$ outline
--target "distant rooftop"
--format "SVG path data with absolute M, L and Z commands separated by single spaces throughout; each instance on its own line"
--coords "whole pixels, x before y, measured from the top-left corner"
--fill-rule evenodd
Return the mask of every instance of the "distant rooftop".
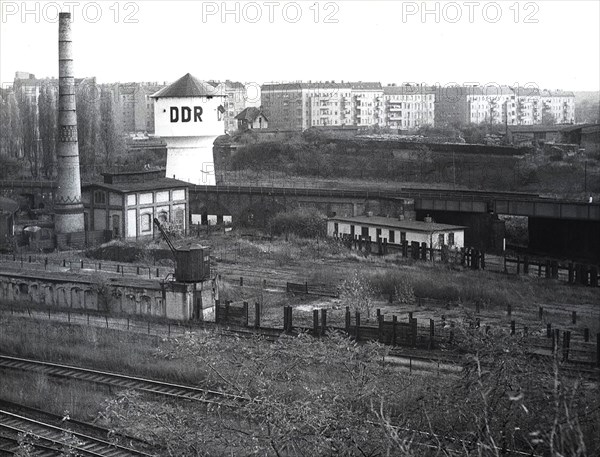
M 219 96 L 224 97 L 224 94 L 220 94 L 214 85 L 201 81 L 193 76 L 189 73 L 168 86 L 151 95 L 152 98 L 176 98 L 199 97 L 210 97 Z
M 254 107 L 248 107 L 239 113 L 234 119 L 241 120 L 245 120 L 251 123 L 253 122 L 262 114 L 263 117 L 268 120 L 264 114 L 261 109 Z

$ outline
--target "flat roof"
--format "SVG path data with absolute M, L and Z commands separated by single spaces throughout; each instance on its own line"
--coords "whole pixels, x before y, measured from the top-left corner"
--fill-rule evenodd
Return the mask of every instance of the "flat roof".
M 120 193 L 147 191 L 184 188 L 185 187 L 189 187 L 191 184 L 187 182 L 171 178 L 160 178 L 152 180 L 137 182 L 134 181 L 130 182 L 122 182 L 110 184 L 102 182 L 89 183 L 82 186 L 83 189 L 96 188 L 100 188 L 114 191 Z
M 328 219 L 331 221 L 345 222 L 355 224 L 386 227 L 398 229 L 404 229 L 408 231 L 427 232 L 458 230 L 463 230 L 468 227 L 463 226 L 443 224 L 432 222 L 401 220 L 394 218 L 375 216 L 359 216 L 355 217 L 332 217 Z

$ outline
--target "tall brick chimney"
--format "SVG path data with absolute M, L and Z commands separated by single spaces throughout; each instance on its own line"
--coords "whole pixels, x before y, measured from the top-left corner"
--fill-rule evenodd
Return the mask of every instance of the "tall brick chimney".
M 81 188 L 77 131 L 77 121 L 73 67 L 70 13 L 59 13 L 59 75 L 58 130 L 57 165 L 58 176 L 57 187 L 54 198 L 55 224 L 55 232 L 60 233 L 75 233 L 84 231 L 84 213 L 81 198 Z

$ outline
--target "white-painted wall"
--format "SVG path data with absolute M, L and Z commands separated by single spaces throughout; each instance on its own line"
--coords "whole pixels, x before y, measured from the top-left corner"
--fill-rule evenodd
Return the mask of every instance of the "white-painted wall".
M 428 233 L 397 229 L 393 229 L 385 227 L 381 227 L 381 239 L 387 239 L 390 244 L 390 231 L 394 230 L 394 239 L 393 244 L 400 244 L 401 240 L 401 232 L 406 232 L 406 239 L 409 244 L 414 241 L 421 243 L 427 243 L 428 247 L 432 247 L 440 250 L 439 235 L 444 233 L 444 244 L 448 245 L 448 234 L 454 233 L 454 246 L 458 248 L 464 247 L 464 230 L 456 230 L 434 231 Z M 355 236 L 360 236 L 365 225 L 356 224 L 352 224 L 348 222 L 337 222 L 338 226 L 338 236 L 345 234 L 351 235 L 351 225 L 355 225 Z M 327 234 L 331 237 L 335 236 L 335 225 L 336 221 L 330 220 L 327 225 Z M 377 238 L 377 226 L 369 226 L 369 232 L 368 236 L 375 242 Z

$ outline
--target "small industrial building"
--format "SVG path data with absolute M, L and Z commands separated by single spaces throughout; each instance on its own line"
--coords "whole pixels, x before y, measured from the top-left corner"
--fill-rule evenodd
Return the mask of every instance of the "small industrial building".
M 238 130 L 243 131 L 249 130 L 253 130 L 268 129 L 268 120 L 264 113 L 263 113 L 261 109 L 254 107 L 248 107 L 239 113 L 235 118 L 238 123 Z
M 164 177 L 164 169 L 153 172 L 105 173 L 103 182 L 83 185 L 82 198 L 85 212 L 86 230 L 95 231 L 111 231 L 111 238 L 121 238 L 136 239 L 155 236 L 155 230 L 153 221 L 156 217 L 160 222 L 184 233 L 188 227 L 189 210 L 188 183 L 183 181 Z
M 409 243 L 415 242 L 424 243 L 435 249 L 441 249 L 443 245 L 458 248 L 464 247 L 464 232 L 466 227 L 436 223 L 432 221 L 416 221 L 374 216 L 359 216 L 357 217 L 333 217 L 328 219 L 327 226 L 327 233 L 329 237 L 359 239 L 386 242 L 392 245 L 401 245 L 405 241 Z

